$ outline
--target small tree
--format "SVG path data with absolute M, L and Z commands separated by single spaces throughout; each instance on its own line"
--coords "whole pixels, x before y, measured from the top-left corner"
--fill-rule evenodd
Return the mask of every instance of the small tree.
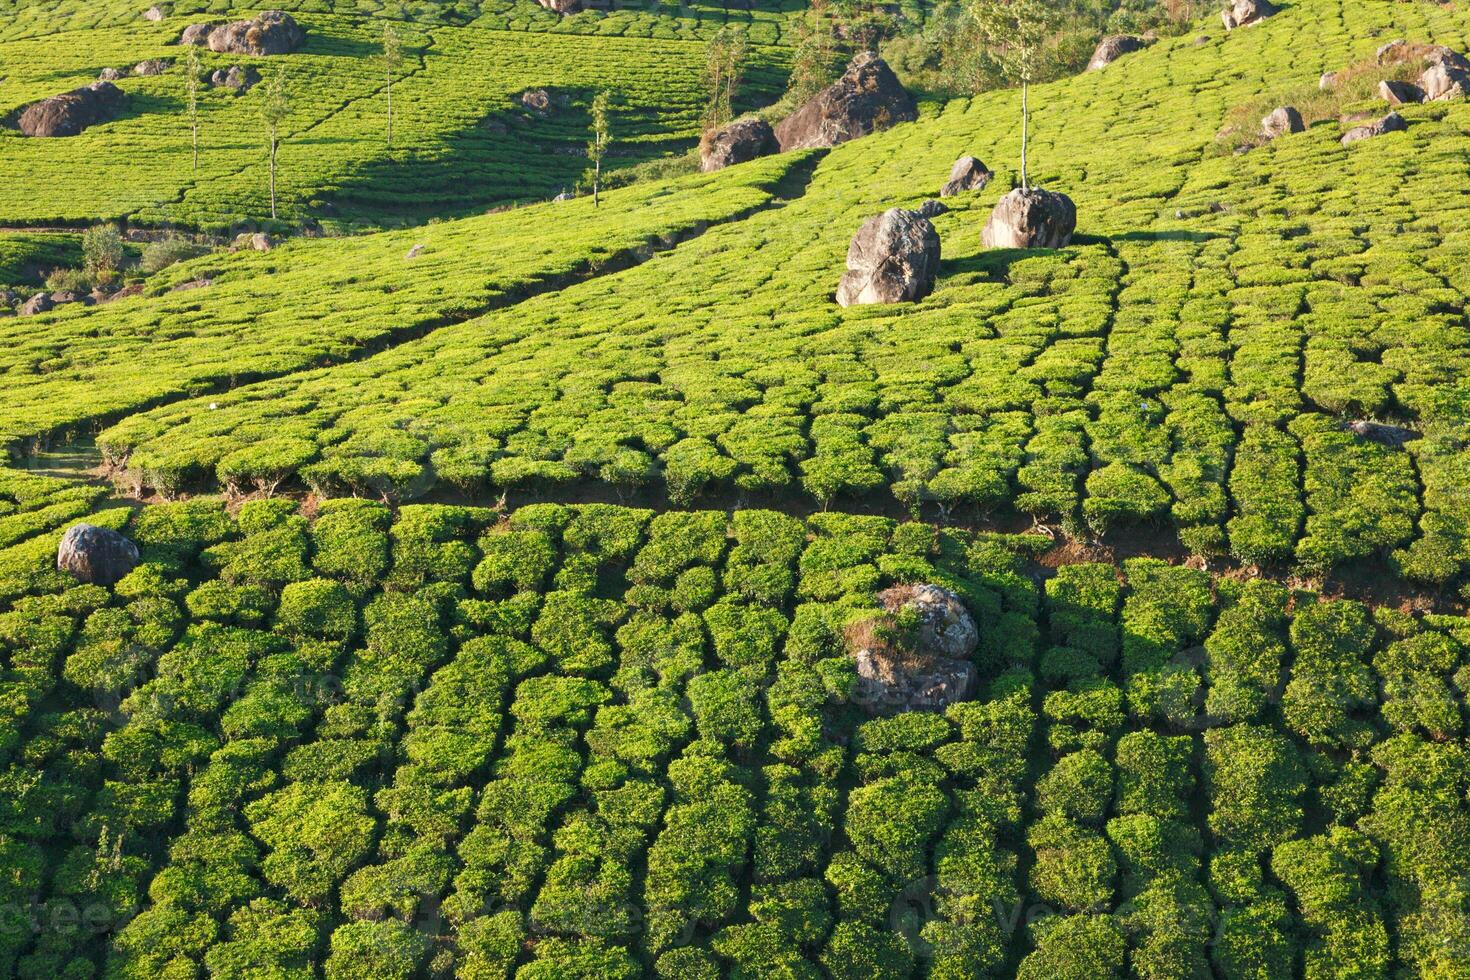
M 125 254 L 122 236 L 116 225 L 108 224 L 89 228 L 82 234 L 82 245 L 85 272 L 95 285 L 104 285 L 110 282 L 120 270 L 125 259 Z
M 385 22 L 382 45 L 382 55 L 386 78 L 387 120 L 387 145 L 390 151 L 393 143 L 393 110 L 392 95 L 393 83 L 402 63 L 402 47 L 400 35 L 391 22 Z
M 197 173 L 199 162 L 199 94 L 202 69 L 198 45 L 187 45 L 185 53 L 184 78 L 187 111 L 191 129 L 193 160 L 193 170 Z
M 1023 120 L 1020 173 L 1022 188 L 1028 190 L 1027 147 L 1029 135 L 1029 86 L 1042 70 L 1047 43 L 1062 23 L 1065 13 L 1063 6 L 1051 0 L 969 0 L 969 8 L 983 42 L 1007 81 L 1021 86 Z
M 267 125 L 269 144 L 269 171 L 271 214 L 273 221 L 277 218 L 276 176 L 277 170 L 277 155 L 279 143 L 279 127 L 289 113 L 289 97 L 285 70 L 283 66 L 278 68 L 263 87 L 262 99 L 259 109 L 262 120 Z
M 798 102 L 803 102 L 815 95 L 831 81 L 832 68 L 836 58 L 836 50 L 831 28 L 825 19 L 825 2 L 815 0 L 806 13 L 793 27 L 795 41 L 791 72 L 788 81 L 788 94 Z
M 610 97 L 608 91 L 604 90 L 596 94 L 591 107 L 592 137 L 588 145 L 588 156 L 591 163 L 594 198 L 594 207 L 600 207 L 600 181 L 602 161 L 610 141 L 609 117 Z
M 733 107 L 743 76 L 745 59 L 748 53 L 748 46 L 744 33 L 732 28 L 722 28 L 707 43 L 705 77 L 710 99 L 706 115 L 706 129 L 716 128 L 733 119 Z

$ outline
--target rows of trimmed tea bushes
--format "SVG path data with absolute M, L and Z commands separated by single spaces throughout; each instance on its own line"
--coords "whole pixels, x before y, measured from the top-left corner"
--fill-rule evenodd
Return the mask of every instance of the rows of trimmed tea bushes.
M 4 321 L 3 373 L 6 407 L 0 414 L 0 431 L 7 442 L 34 438 L 198 390 L 350 359 L 367 347 L 467 317 L 568 276 L 580 274 L 694 230 L 736 218 L 771 201 L 780 178 L 803 158 L 791 155 L 732 173 L 687 178 L 665 186 L 644 185 L 608 193 L 600 210 L 581 200 L 436 225 L 411 232 L 337 240 L 298 240 L 266 254 L 211 255 L 170 269 L 150 289 L 208 280 L 203 288 L 124 300 L 96 308 L 64 307 L 50 314 Z
M 79 266 L 83 257 L 79 238 L 71 235 L 16 233 L 2 233 L 0 237 L 0 289 L 19 286 L 34 287 L 43 283 L 48 273 L 53 269 Z
M 581 179 L 589 127 L 587 108 L 595 91 L 609 89 L 618 96 L 611 123 L 622 160 L 656 155 L 698 136 L 702 103 L 703 46 L 696 43 L 549 35 L 417 23 L 400 26 L 406 59 L 394 87 L 394 148 L 387 149 L 380 21 L 302 12 L 307 44 L 287 57 L 257 58 L 202 53 L 204 70 L 249 63 L 266 73 L 284 65 L 288 73 L 292 112 L 283 127 L 277 179 L 278 207 L 282 222 L 380 223 L 418 214 L 465 214 L 494 202 L 548 198 Z M 0 163 L 13 175 L 0 194 L 0 218 L 10 223 L 74 222 L 122 217 L 214 229 L 270 220 L 269 177 L 256 93 L 241 96 L 205 85 L 201 91 L 200 166 L 195 172 L 180 66 L 159 76 L 120 80 L 130 99 L 122 118 L 63 140 L 29 140 L 13 130 L 0 130 Z M 0 60 L 10 66 L 0 114 L 95 79 L 102 67 L 128 68 L 146 58 L 181 58 L 175 39 L 183 27 L 204 15 L 177 10 L 157 25 L 135 17 L 116 25 L 0 42 Z M 768 47 L 752 48 L 743 105 L 771 102 L 784 86 L 783 53 Z M 570 103 L 542 119 L 521 109 L 518 96 L 531 88 L 546 88 Z
M 159 486 L 235 481 L 259 464 L 274 474 L 291 461 L 301 480 L 325 491 L 403 495 L 443 480 L 473 491 L 523 487 L 543 491 L 586 478 L 690 501 L 701 492 L 805 493 L 820 503 L 889 492 L 910 508 L 1002 507 L 1062 522 L 1075 534 L 1167 520 L 1190 550 L 1256 563 L 1297 561 L 1312 571 L 1391 553 L 1405 576 L 1436 584 L 1456 580 L 1470 555 L 1455 494 L 1463 336 L 1453 321 L 1464 283 L 1456 164 L 1465 150 L 1460 106 L 1413 109 L 1411 133 L 1345 151 L 1327 131 L 1305 133 L 1233 161 L 1200 160 L 1215 118 L 1242 92 L 1262 90 L 1294 15 L 1206 47 L 1168 41 L 1119 66 L 1118 85 L 1084 76 L 1041 89 L 1034 148 L 1042 182 L 1067 189 L 1080 202 L 1084 238 L 1052 255 L 977 251 L 979 219 L 1010 176 L 936 221 L 948 256 L 937 293 L 914 308 L 836 311 L 829 299 L 851 228 L 877 208 L 926 197 L 961 151 L 1003 162 L 1014 147 L 1002 121 L 1015 106 L 1000 94 L 832 151 L 799 202 L 691 243 L 660 262 L 435 335 L 362 364 L 239 390 L 206 413 L 201 401 L 172 406 L 114 428 L 106 440 Z M 1347 7 L 1320 3 L 1344 21 L 1314 54 L 1325 66 L 1361 47 L 1360 33 L 1392 28 L 1455 39 L 1463 20 L 1427 9 Z M 1430 433 L 1407 456 L 1335 431 L 1341 416 L 1396 417 Z M 1157 109 L 1134 113 L 1122 92 L 1148 92 Z M 1407 234 L 1409 204 L 1438 218 Z
M 525 507 L 506 517 L 483 509 L 338 501 L 306 519 L 287 501 L 254 501 L 233 516 L 208 500 L 144 508 L 126 529 L 143 547 L 144 565 L 112 590 L 75 585 L 48 565 L 58 531 L 2 552 L 7 597 L 0 619 L 9 737 L 1 741 L 7 910 L 30 909 L 32 927 L 7 930 L 6 960 L 20 977 L 82 974 L 95 962 L 121 978 L 194 971 L 408 977 L 427 971 L 479 976 L 798 974 L 842 977 L 976 974 L 1176 976 L 1211 969 L 1226 977 L 1357 968 L 1367 977 L 1450 968 L 1465 896 L 1465 622 L 1325 601 L 1264 581 L 1237 584 L 1150 560 L 1062 568 L 1041 590 L 1025 572 L 1023 543 L 834 513 L 802 521 L 767 511 L 654 513 L 602 505 Z M 889 582 L 936 581 L 958 590 L 980 623 L 982 694 L 946 712 L 872 720 L 845 698 L 852 678 L 840 631 Z

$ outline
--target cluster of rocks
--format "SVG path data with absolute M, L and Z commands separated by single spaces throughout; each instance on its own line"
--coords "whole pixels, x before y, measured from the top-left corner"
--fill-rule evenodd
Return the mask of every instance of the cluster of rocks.
M 183 45 L 206 46 L 213 52 L 258 56 L 286 54 L 296 50 L 304 43 L 305 33 L 290 14 L 278 10 L 267 10 L 252 19 L 224 23 L 214 22 L 196 23 L 185 28 L 178 42 Z
M 1098 45 L 1086 68 L 1088 72 L 1096 71 L 1106 67 L 1124 55 L 1144 49 L 1151 43 L 1151 38 L 1132 35 L 1112 35 L 1103 38 Z
M 228 68 L 218 69 L 211 73 L 209 80 L 211 86 L 218 88 L 225 88 L 231 90 L 234 94 L 239 95 L 246 92 L 261 80 L 261 75 L 255 67 L 235 65 Z
M 116 531 L 80 522 L 72 527 L 62 536 L 57 553 L 57 568 L 85 583 L 107 586 L 114 585 L 137 567 L 140 556 L 138 548 L 132 541 Z
M 1256 24 L 1277 13 L 1279 9 L 1269 0 L 1232 0 L 1222 12 L 1222 21 L 1227 31 Z
M 66 290 L 40 291 L 23 301 L 11 290 L 0 290 L 0 315 L 16 314 L 22 316 L 31 316 L 47 312 L 62 306 L 77 304 L 84 306 L 92 306 L 130 295 L 136 295 L 140 290 L 132 286 L 114 293 L 99 287 L 88 293 Z
M 98 76 L 98 80 L 111 82 L 120 80 L 129 76 L 149 77 L 163 74 L 171 67 L 172 61 L 168 59 L 150 59 L 139 63 L 130 69 L 108 68 L 103 69 Z
M 878 594 L 882 614 L 877 620 L 859 624 L 848 633 L 848 654 L 854 662 L 858 679 L 852 700 L 874 715 L 920 710 L 938 711 L 972 696 L 978 680 L 972 657 L 980 637 L 974 620 L 957 594 L 933 584 L 898 585 Z M 906 636 L 897 637 L 899 616 L 915 623 Z
M 811 148 L 828 148 L 890 127 L 898 123 L 917 120 L 917 106 L 887 64 L 873 52 L 863 52 L 855 56 L 839 78 L 772 128 L 760 120 L 741 119 L 708 133 L 701 143 L 701 168 L 707 172 L 772 153 Z
M 17 127 L 22 134 L 32 137 L 60 137 L 75 136 L 90 126 L 109 121 L 117 116 L 125 104 L 126 97 L 123 91 L 109 81 L 97 81 L 90 85 L 33 103 L 23 109 L 17 120 Z
M 1380 67 L 1419 62 L 1425 65 L 1416 84 L 1400 80 L 1384 80 L 1379 87 L 1379 95 L 1393 105 L 1452 100 L 1470 96 L 1470 61 L 1454 50 L 1442 45 L 1417 45 L 1401 39 L 1387 43 L 1378 49 L 1376 57 Z

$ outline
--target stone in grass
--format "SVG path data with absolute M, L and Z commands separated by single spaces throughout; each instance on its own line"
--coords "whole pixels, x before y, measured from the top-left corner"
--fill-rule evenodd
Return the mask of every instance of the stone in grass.
M 1222 20 L 1226 31 L 1256 24 L 1277 13 L 1279 9 L 1268 0 L 1232 0 L 1222 14 Z
M 1014 189 L 1005 195 L 995 207 L 982 233 L 982 242 L 988 248 L 1050 249 L 1064 247 L 1070 243 L 1076 226 L 1076 208 L 1070 198 L 1063 194 L 1032 187 Z
M 1305 125 L 1301 113 L 1293 106 L 1282 106 L 1274 110 L 1262 119 L 1262 133 L 1268 139 L 1275 139 L 1281 136 L 1305 131 Z
M 1339 72 L 1326 72 L 1320 76 L 1319 83 L 1319 91 L 1326 92 L 1335 90 L 1338 86 L 1339 76 Z
M 772 127 L 765 120 L 753 117 L 735 121 L 721 128 L 710 131 L 703 136 L 699 146 L 701 172 L 712 172 L 733 165 L 750 161 L 775 152 L 779 149 Z
M 132 69 L 132 74 L 141 77 L 149 77 L 161 75 L 172 65 L 168 59 L 150 59 L 139 63 Z
M 231 251 L 252 250 L 260 252 L 270 252 L 276 244 L 269 234 L 263 232 L 251 233 L 246 232 L 238 235 L 232 244 Z
M 1347 146 L 1359 141 L 1376 137 L 1393 132 L 1402 132 L 1407 130 L 1407 122 L 1396 112 L 1391 112 L 1379 120 L 1353 128 L 1343 135 L 1341 139 L 1341 145 Z
M 893 208 L 866 221 L 852 239 L 847 257 L 847 271 L 840 281 L 836 297 L 840 306 L 898 303 L 918 300 L 932 291 L 940 263 L 940 239 L 931 222 L 915 211 Z
M 993 173 L 976 157 L 966 155 L 956 160 L 949 174 L 949 178 L 940 191 L 940 197 L 950 197 L 962 192 L 983 190 L 993 178 Z
M 98 77 L 99 81 L 103 81 L 112 82 L 120 80 L 126 77 L 126 71 L 119 69 L 110 67 L 102 70 Z
M 937 711 L 971 696 L 976 686 L 976 671 L 970 658 L 978 644 L 978 628 L 957 594 L 929 583 L 893 586 L 877 596 L 882 612 L 874 618 L 856 623 L 847 631 L 848 651 L 855 664 L 858 679 L 853 700 L 874 715 L 919 710 Z
M 144 20 L 151 22 L 158 22 L 163 20 L 166 15 L 163 8 L 155 5 L 143 12 L 142 16 Z
M 1088 72 L 1100 70 L 1125 55 L 1146 48 L 1149 42 L 1145 38 L 1132 35 L 1113 35 L 1102 38 L 1086 68 Z
M 47 293 L 42 292 L 34 295 L 19 307 L 19 314 L 25 316 L 35 315 L 50 311 L 56 305 Z
M 1418 86 L 1407 82 L 1392 80 L 1384 80 L 1379 83 L 1378 91 L 1379 97 L 1391 105 L 1413 104 L 1423 102 L 1425 98 L 1425 92 Z
M 931 219 L 949 212 L 948 206 L 938 200 L 932 199 L 927 199 L 917 208 L 917 212 L 923 217 Z
M 57 566 L 60 571 L 67 572 L 83 582 L 106 586 L 113 585 L 132 571 L 139 562 L 139 551 L 134 543 L 116 531 L 80 522 L 67 530 L 58 547 Z

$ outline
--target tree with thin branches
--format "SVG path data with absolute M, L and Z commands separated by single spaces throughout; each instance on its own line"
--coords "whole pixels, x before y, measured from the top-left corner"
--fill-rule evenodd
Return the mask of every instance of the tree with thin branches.
M 387 147 L 391 151 L 393 144 L 393 104 L 392 97 L 394 81 L 402 66 L 402 42 L 400 34 L 392 22 L 385 22 L 382 43 L 382 57 L 386 78 L 387 122 Z
M 1042 71 L 1048 41 L 1063 24 L 1065 16 L 1064 7 L 1053 0 L 969 0 L 969 10 L 982 41 L 1007 81 L 1022 86 L 1022 132 L 1020 173 L 1022 189 L 1028 191 L 1029 87 Z
M 289 95 L 285 68 L 281 65 L 263 86 L 262 100 L 259 105 L 260 115 L 268 130 L 271 216 L 274 221 L 277 217 L 277 199 L 276 188 L 277 158 L 279 143 L 279 128 L 289 113 Z
M 588 145 L 588 156 L 591 163 L 594 198 L 594 207 L 600 207 L 600 179 L 603 159 L 611 140 L 609 122 L 610 94 L 604 89 L 595 96 L 591 106 L 592 137 Z
M 193 169 L 196 174 L 199 166 L 199 97 L 202 69 L 198 46 L 194 45 L 187 45 L 185 55 L 184 80 L 187 112 L 191 128 L 193 163 Z
M 735 99 L 742 81 L 749 45 L 743 32 L 727 26 L 715 33 L 707 43 L 706 54 L 705 79 L 710 101 L 706 113 L 706 129 L 715 129 L 733 119 Z

